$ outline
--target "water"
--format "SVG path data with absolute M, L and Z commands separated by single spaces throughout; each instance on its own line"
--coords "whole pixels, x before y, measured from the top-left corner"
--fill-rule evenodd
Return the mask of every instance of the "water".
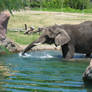
M 82 79 L 82 75 L 89 63 L 86 60 L 82 61 L 63 61 L 61 54 L 61 52 L 57 51 L 38 51 L 34 52 L 30 52 L 29 54 L 26 55 L 29 57 L 22 57 L 20 53 L 18 54 L 9 55 L 5 56 L 1 56 L 0 59 L 0 92 L 92 92 L 91 89 L 85 87 L 83 82 Z M 78 55 L 74 56 L 77 58 L 81 57 L 81 58 L 85 57 L 82 55 Z

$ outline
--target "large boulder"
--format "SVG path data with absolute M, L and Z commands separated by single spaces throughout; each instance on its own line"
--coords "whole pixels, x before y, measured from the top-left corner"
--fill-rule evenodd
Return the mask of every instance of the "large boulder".
M 20 46 L 10 39 L 6 37 L 7 29 L 7 27 L 8 21 L 10 17 L 10 13 L 7 11 L 3 11 L 5 12 L 1 12 L 0 15 L 0 46 L 4 46 L 6 48 L 11 52 L 18 52 L 22 50 Z
M 92 86 L 92 60 L 91 60 L 89 65 L 86 69 L 86 70 L 83 75 L 83 80 L 86 85 L 90 85 L 91 84 Z
M 3 11 L 5 12 L 1 12 L 0 15 L 0 40 L 7 38 L 6 37 L 7 27 L 8 21 L 10 17 L 10 13 L 7 11 Z

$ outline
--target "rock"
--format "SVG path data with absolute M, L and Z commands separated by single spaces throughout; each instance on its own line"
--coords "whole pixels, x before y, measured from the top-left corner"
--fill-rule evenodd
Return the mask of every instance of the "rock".
M 13 41 L 6 37 L 7 29 L 7 27 L 8 21 L 10 17 L 10 13 L 7 11 L 3 11 L 5 12 L 1 12 L 0 15 L 0 46 L 3 46 L 9 50 L 9 52 L 18 52 L 22 50 L 20 46 Z
M 8 38 L 5 39 L 1 41 L 0 40 L 0 45 L 4 46 L 5 47 L 10 51 L 8 52 L 18 52 L 22 51 L 22 48 L 17 44 L 15 42 Z
M 90 85 L 91 84 L 92 86 L 92 61 L 91 59 L 90 64 L 86 69 L 86 70 L 83 75 L 83 80 L 85 84 L 86 85 Z
M 3 11 L 5 12 L 1 12 L 0 15 L 0 40 L 7 38 L 6 37 L 7 27 L 8 21 L 10 17 L 10 13 L 7 11 Z

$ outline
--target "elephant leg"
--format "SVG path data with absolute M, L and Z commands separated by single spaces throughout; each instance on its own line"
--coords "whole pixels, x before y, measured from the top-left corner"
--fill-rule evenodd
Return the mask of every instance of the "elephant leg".
M 74 53 L 74 48 L 72 44 L 66 44 L 62 46 L 62 50 L 63 56 L 64 58 L 69 59 L 73 57 Z
M 91 55 L 91 53 L 87 53 L 86 56 L 86 58 L 89 58 Z
M 66 57 L 67 53 L 69 50 L 68 45 L 66 44 L 62 46 L 62 52 L 64 59 Z

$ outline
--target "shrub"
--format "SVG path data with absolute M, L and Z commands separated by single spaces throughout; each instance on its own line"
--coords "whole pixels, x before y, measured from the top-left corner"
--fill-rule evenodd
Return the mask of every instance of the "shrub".
M 90 2 L 92 1 L 88 0 L 30 0 L 30 4 L 31 2 L 30 7 L 40 7 L 40 6 L 44 8 L 64 8 L 68 7 L 76 9 L 80 9 L 80 10 L 89 8 L 89 4 L 91 7 L 92 5 L 92 4 L 90 5 Z
M 26 3 L 26 1 L 24 0 L 0 0 L 0 11 L 7 10 L 8 8 L 9 11 L 13 10 L 17 10 L 21 8 L 25 8 L 24 7 Z

